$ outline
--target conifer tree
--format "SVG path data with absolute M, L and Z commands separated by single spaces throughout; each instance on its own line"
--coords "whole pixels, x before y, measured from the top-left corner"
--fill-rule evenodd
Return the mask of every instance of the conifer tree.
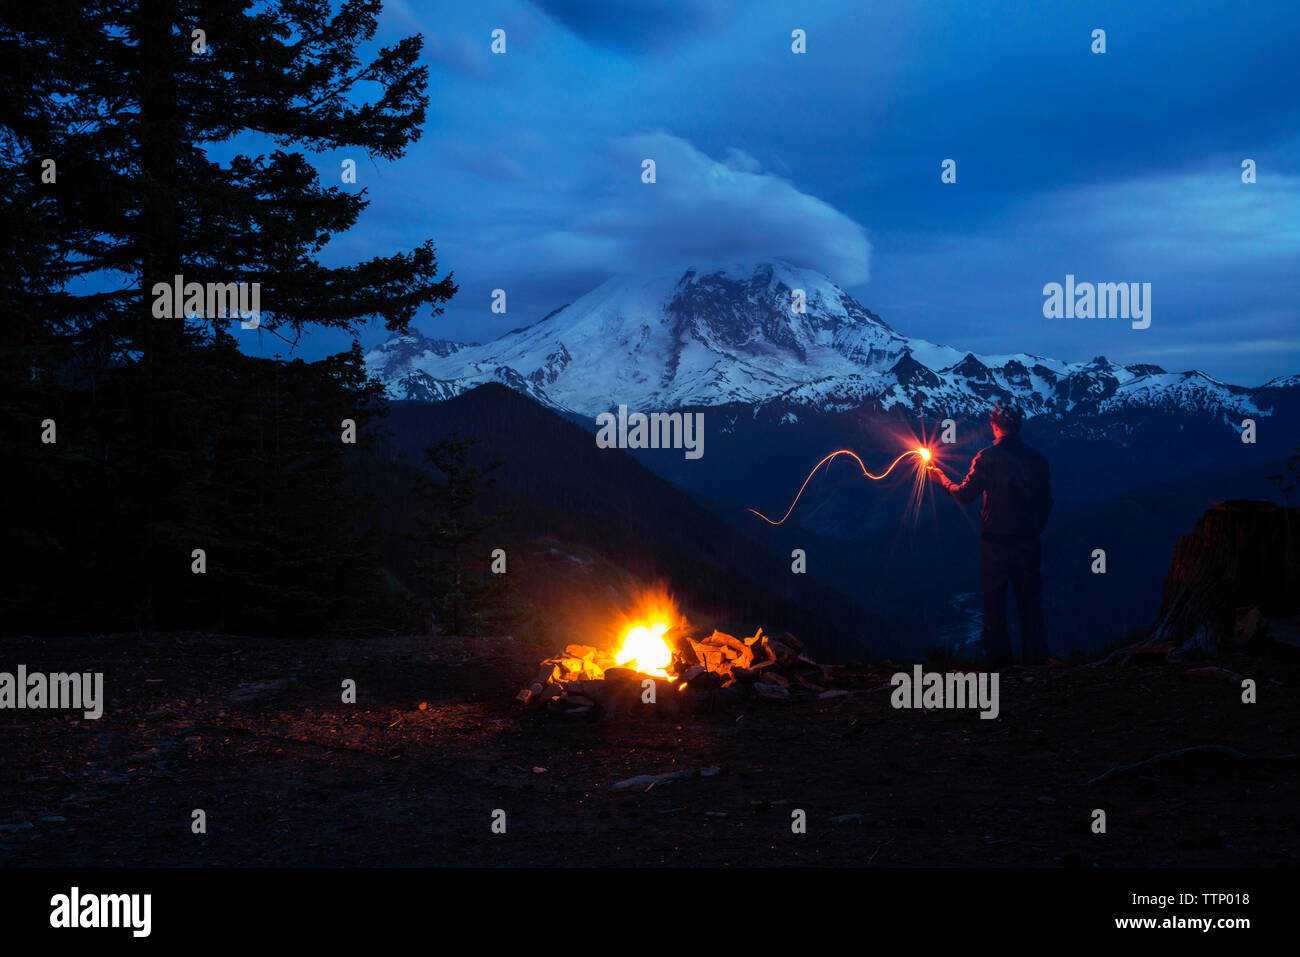
M 362 56 L 376 30 L 379 0 L 344 0 L 336 11 L 327 0 L 89 0 L 83 3 L 5 4 L 0 14 L 0 254 L 3 264 L 0 412 L 21 484 L 36 504 L 6 528 L 6 542 L 33 550 L 30 579 L 14 583 L 34 615 L 49 616 L 51 600 L 69 590 L 83 592 L 82 612 L 129 609 L 136 625 L 181 625 L 230 608 L 217 578 L 257 574 L 254 553 L 285 573 L 279 591 L 312 600 L 362 594 L 340 569 L 354 561 L 356 503 L 343 480 L 339 419 L 353 418 L 364 435 L 380 404 L 355 353 L 321 364 L 252 360 L 235 346 L 240 337 L 278 337 L 292 344 L 315 326 L 354 332 L 374 317 L 398 332 L 421 310 L 437 314 L 456 286 L 439 275 L 432 242 L 334 266 L 321 261 L 326 244 L 355 225 L 368 203 L 365 187 L 343 184 L 338 166 L 317 172 L 320 153 L 339 150 L 360 168 L 368 159 L 397 160 L 420 135 L 428 100 L 418 34 Z M 159 288 L 183 282 L 260 284 L 258 328 L 245 330 L 237 313 L 161 309 Z M 215 578 L 196 579 L 190 571 L 192 549 L 208 548 Z M 59 421 L 58 445 L 38 445 L 38 424 L 48 417 Z M 317 533 L 296 541 L 289 528 Z
M 502 514 L 483 510 L 481 500 L 493 483 L 492 473 L 503 464 L 496 460 L 481 466 L 469 462 L 476 439 L 441 438 L 426 448 L 425 460 L 437 473 L 424 476 L 417 485 L 417 494 L 424 504 L 414 518 L 419 556 L 415 565 L 426 605 L 433 617 L 435 627 L 451 634 L 461 635 L 495 621 L 502 613 L 501 591 L 490 578 L 489 551 L 484 541 L 484 532 L 500 523 Z

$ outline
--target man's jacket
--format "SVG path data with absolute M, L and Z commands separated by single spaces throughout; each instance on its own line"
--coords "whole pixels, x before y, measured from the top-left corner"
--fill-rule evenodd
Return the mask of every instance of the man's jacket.
M 981 507 L 982 538 L 992 541 L 1012 541 L 1038 538 L 1045 526 L 1053 504 L 1048 463 L 1044 457 L 1025 443 L 1017 434 L 1006 435 L 976 455 L 964 480 L 958 485 L 941 476 L 944 487 L 961 504 L 968 504 L 982 493 L 984 497 Z

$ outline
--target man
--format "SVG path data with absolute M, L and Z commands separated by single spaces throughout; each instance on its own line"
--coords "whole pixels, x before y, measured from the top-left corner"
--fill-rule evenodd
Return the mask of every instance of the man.
M 995 443 L 974 456 L 969 472 L 960 484 L 953 483 L 932 463 L 927 471 L 959 504 L 967 505 L 982 493 L 981 576 L 984 603 L 983 640 L 991 669 L 1010 664 L 1012 656 L 1006 621 L 1006 595 L 1008 583 L 1014 589 L 1020 617 L 1023 657 L 1026 664 L 1041 664 L 1047 655 L 1042 606 L 1041 557 L 1040 537 L 1053 504 L 1047 460 L 1020 438 L 1023 414 L 1011 401 L 996 401 L 989 416 Z

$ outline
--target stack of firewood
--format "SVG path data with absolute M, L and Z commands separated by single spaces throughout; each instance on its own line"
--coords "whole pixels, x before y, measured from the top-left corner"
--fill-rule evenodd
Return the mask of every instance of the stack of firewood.
M 697 702 L 702 692 L 711 707 L 718 695 L 738 699 L 753 697 L 787 701 L 792 695 L 824 693 L 832 679 L 828 669 L 805 655 L 803 643 L 787 632 L 777 640 L 759 631 L 742 640 L 718 631 L 698 640 L 684 635 L 670 637 L 677 650 L 667 670 L 672 677 L 650 676 L 617 665 L 614 656 L 591 646 L 570 644 L 562 655 L 546 659 L 531 684 L 519 692 L 516 699 L 527 705 L 545 705 L 548 711 L 577 717 L 598 709 L 607 712 L 625 710 L 646 699 L 646 679 L 655 681 L 655 703 L 682 708 L 688 690 Z
M 563 694 L 567 686 L 582 680 L 603 680 L 607 669 L 615 667 L 616 663 L 613 655 L 590 646 L 577 644 L 568 644 L 563 655 L 544 660 L 538 673 L 531 684 L 519 692 L 516 699 L 526 704 L 538 704 L 547 702 Z
M 787 631 L 778 640 L 765 635 L 760 628 L 755 635 L 742 640 L 717 631 L 701 640 L 685 638 L 679 650 L 679 671 L 684 681 L 692 682 L 708 674 L 719 676 L 718 687 L 747 686 L 761 698 L 787 698 L 792 691 L 823 692 L 832 679 L 827 670 L 804 653 L 804 644 Z

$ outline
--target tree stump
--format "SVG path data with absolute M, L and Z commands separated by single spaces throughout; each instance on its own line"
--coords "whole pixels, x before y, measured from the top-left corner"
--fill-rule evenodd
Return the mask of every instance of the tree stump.
M 1180 651 L 1195 649 L 1213 652 L 1232 643 L 1238 615 L 1256 608 L 1265 619 L 1286 618 L 1300 613 L 1300 508 L 1287 508 L 1264 501 L 1233 500 L 1217 503 L 1198 520 L 1193 532 L 1179 539 L 1163 591 L 1160 616 L 1150 640 L 1169 641 Z

